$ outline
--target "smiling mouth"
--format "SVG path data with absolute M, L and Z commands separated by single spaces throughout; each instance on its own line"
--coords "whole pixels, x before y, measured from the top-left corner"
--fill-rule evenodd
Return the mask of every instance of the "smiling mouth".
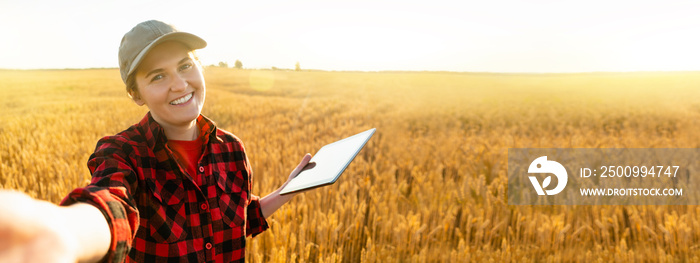
M 190 100 L 193 96 L 193 92 L 174 100 L 169 103 L 172 105 L 178 105 L 186 102 Z

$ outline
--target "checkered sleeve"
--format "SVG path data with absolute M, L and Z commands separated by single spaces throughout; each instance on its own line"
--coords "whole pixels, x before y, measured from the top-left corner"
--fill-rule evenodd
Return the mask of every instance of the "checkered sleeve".
M 262 210 L 260 204 L 259 197 L 251 194 L 251 198 L 247 208 L 246 235 L 254 237 L 269 228 L 267 221 L 263 215 Z
M 133 149 L 125 140 L 113 136 L 101 139 L 98 143 L 95 152 L 89 157 L 88 166 L 92 174 L 91 183 L 85 187 L 75 189 L 65 197 L 60 204 L 64 206 L 79 202 L 84 202 L 95 206 L 103 213 L 110 227 L 111 237 L 111 242 L 109 250 L 103 261 L 108 262 L 124 262 L 138 227 L 139 217 L 137 208 L 131 194 L 135 189 L 137 182 L 136 176 L 129 156 Z

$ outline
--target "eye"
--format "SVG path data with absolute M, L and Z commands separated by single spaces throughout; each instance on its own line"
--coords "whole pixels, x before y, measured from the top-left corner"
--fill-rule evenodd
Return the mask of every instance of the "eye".
M 181 65 L 179 69 L 181 70 L 179 71 L 183 71 L 191 68 L 192 67 L 192 63 L 186 63 L 182 65 Z
M 162 79 L 164 77 L 163 74 L 158 74 L 156 75 L 151 78 L 151 82 L 152 82 Z

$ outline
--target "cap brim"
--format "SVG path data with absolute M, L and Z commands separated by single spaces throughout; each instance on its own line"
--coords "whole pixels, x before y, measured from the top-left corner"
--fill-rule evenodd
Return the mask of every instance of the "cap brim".
M 183 32 L 173 32 L 164 35 L 158 38 L 151 43 L 142 50 L 135 58 L 132 63 L 126 76 L 131 75 L 138 67 L 143 59 L 150 50 L 154 47 L 161 43 L 168 41 L 177 41 L 182 43 L 186 45 L 190 50 L 194 50 L 203 48 L 207 46 L 207 43 L 201 38 L 195 35 L 189 33 Z

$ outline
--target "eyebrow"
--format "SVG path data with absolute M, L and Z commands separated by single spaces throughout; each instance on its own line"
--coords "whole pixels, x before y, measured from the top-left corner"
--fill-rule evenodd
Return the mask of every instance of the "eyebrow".
M 157 73 L 159 73 L 165 71 L 161 68 L 159 68 L 149 71 L 145 76 L 145 78 L 149 78 L 150 75 Z M 183 63 L 189 60 L 191 60 L 191 57 L 188 56 L 178 61 L 178 65 Z

